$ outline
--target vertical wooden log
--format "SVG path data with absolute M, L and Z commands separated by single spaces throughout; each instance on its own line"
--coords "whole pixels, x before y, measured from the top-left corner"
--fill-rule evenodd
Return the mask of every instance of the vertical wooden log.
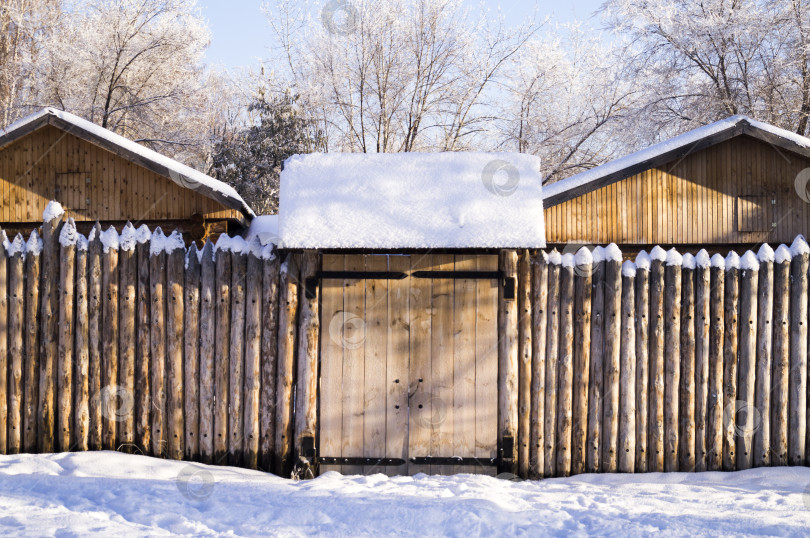
M 544 465 L 544 422 L 546 345 L 548 288 L 548 257 L 545 252 L 540 251 L 533 257 L 531 266 L 532 274 L 531 292 L 532 308 L 532 329 L 531 400 L 531 422 L 529 479 L 538 479 L 543 475 Z
M 119 343 L 118 392 L 121 398 L 116 432 L 117 445 L 129 452 L 135 452 L 135 431 L 136 402 L 135 379 L 137 338 L 136 331 L 137 277 L 136 230 L 129 221 L 122 230 L 119 254 L 119 295 Z
M 562 258 L 560 273 L 560 306 L 558 372 L 556 419 L 557 423 L 556 442 L 557 446 L 555 467 L 557 476 L 569 476 L 571 472 L 571 457 L 573 402 L 573 352 L 574 340 L 573 321 L 574 299 L 574 254 L 566 253 Z
M 517 286 L 518 330 L 518 383 L 519 387 L 518 404 L 518 476 L 522 478 L 528 478 L 530 457 L 531 391 L 531 377 L 532 373 L 531 354 L 532 349 L 531 318 L 532 314 L 531 301 L 531 274 L 529 253 L 526 249 L 519 253 Z
M 230 313 L 231 301 L 232 271 L 232 259 L 229 251 L 224 248 L 223 242 L 229 239 L 225 236 L 220 236 L 215 251 L 216 272 L 215 291 L 216 308 L 214 380 L 215 392 L 214 423 L 214 464 L 227 464 L 228 459 L 229 437 L 228 427 L 229 415 L 230 360 L 231 317 Z
M 604 247 L 595 247 L 593 255 L 591 333 L 588 414 L 588 420 L 586 470 L 591 473 L 600 471 L 603 400 L 604 366 L 604 328 L 605 270 Z
M 261 331 L 262 271 L 261 246 L 257 237 L 251 245 L 247 266 L 247 278 L 245 328 L 245 378 L 244 417 L 244 465 L 249 468 L 254 469 L 258 468 L 259 444 L 260 440 L 259 413 L 261 382 Z
M 767 243 L 760 248 L 757 256 L 760 261 L 757 303 L 758 308 L 757 321 L 757 332 L 756 361 L 754 378 L 756 383 L 754 407 L 759 415 L 760 423 L 754 425 L 754 452 L 752 462 L 754 466 L 769 466 L 771 459 L 771 406 L 771 379 L 773 340 L 773 333 L 779 330 L 773 326 L 773 269 L 774 251 Z
M 59 335 L 58 325 L 59 311 L 58 307 L 60 270 L 58 265 L 59 257 L 59 245 L 58 240 L 61 230 L 63 211 L 59 203 L 49 203 L 43 215 L 42 240 L 40 291 L 39 379 L 37 428 L 37 443 L 40 453 L 50 453 L 54 451 L 55 411 L 55 402 L 57 382 L 55 369 Z
M 741 264 L 739 340 L 738 391 L 734 419 L 736 426 L 736 466 L 738 470 L 751 469 L 753 462 L 753 440 L 755 425 L 760 419 L 758 410 L 754 407 L 757 327 L 757 292 L 759 263 L 753 252 L 749 251 L 742 256 Z
M 200 454 L 199 444 L 200 421 L 200 284 L 201 270 L 196 243 L 192 243 L 186 255 L 186 265 L 184 289 L 184 415 L 185 424 L 184 457 L 187 460 L 199 460 Z
M 694 277 L 695 287 L 695 471 L 702 472 L 708 470 L 708 459 L 709 443 L 708 432 L 709 396 L 710 341 L 711 314 L 710 310 L 711 300 L 710 258 L 706 250 L 700 250 L 696 257 L 696 268 Z
M 88 445 L 90 450 L 102 450 L 102 376 L 101 374 L 103 330 L 102 317 L 102 276 L 101 261 L 102 245 L 100 237 L 101 233 L 101 226 L 97 221 L 89 236 L 89 240 L 87 264 L 88 278 L 88 291 L 89 333 L 88 370 L 89 417 Z
M 269 252 L 263 253 L 262 269 L 261 360 L 261 388 L 259 414 L 260 432 L 260 469 L 270 472 L 274 467 L 274 461 L 276 434 L 276 370 L 278 350 L 279 262 L 278 257 L 273 255 L 269 247 L 265 247 Z
M 573 376 L 572 451 L 572 474 L 580 474 L 586 471 L 587 456 L 588 408 L 591 338 L 592 278 L 593 257 L 589 249 L 583 246 L 575 256 L 574 309 L 574 321 L 573 342 L 574 347 Z
M 55 439 L 55 447 L 58 452 L 71 451 L 71 425 L 73 394 L 74 334 L 74 299 L 76 242 L 78 238 L 73 219 L 69 219 L 62 229 L 60 236 L 61 246 L 58 267 L 59 271 L 58 300 L 58 351 L 56 355 L 57 385 L 57 423 Z
M 7 454 L 18 454 L 22 449 L 23 378 L 24 344 L 25 287 L 24 282 L 24 251 L 25 247 L 22 236 L 18 234 L 10 245 L 6 253 L 8 257 L 8 289 L 9 293 L 8 316 L 8 346 L 9 358 L 8 391 L 8 419 Z
M 150 243 L 151 233 L 145 224 L 137 229 L 136 243 L 137 313 L 137 335 L 135 369 L 135 396 L 134 443 L 144 454 L 151 454 L 152 443 L 151 436 L 151 378 L 150 374 L 151 356 L 151 296 L 150 273 Z
M 214 456 L 214 438 L 215 381 L 216 315 L 218 301 L 216 283 L 216 270 L 214 258 L 214 246 L 209 240 L 205 245 L 202 252 L 200 272 L 200 309 L 199 406 L 199 438 L 200 460 L 204 463 L 212 463 Z
M 606 248 L 605 284 L 605 327 L 604 342 L 602 439 L 600 472 L 616 472 L 618 468 L 618 424 L 620 409 L 620 372 L 621 350 L 621 301 L 622 287 L 621 274 L 622 256 L 617 247 L 613 244 Z
M 723 409 L 723 470 L 730 471 L 736 469 L 736 428 L 735 417 L 736 413 L 737 383 L 738 320 L 739 304 L 739 257 L 736 253 L 730 252 L 725 261 L 725 267 L 726 273 L 724 279 L 725 296 L 724 301 L 724 316 L 725 328 L 724 332 Z
M 675 249 L 668 251 L 665 273 L 665 301 L 664 305 L 665 321 L 665 359 L 664 422 L 665 448 L 664 467 L 665 472 L 678 471 L 678 443 L 680 366 L 681 286 L 681 265 L 682 259 Z
M 231 289 L 231 331 L 229 357 L 229 421 L 228 464 L 233 465 L 241 465 L 244 445 L 243 432 L 244 350 L 245 318 L 245 294 L 247 262 L 246 250 L 247 246 L 242 240 L 236 239 L 233 245 L 239 245 L 238 249 L 234 248 L 231 253 L 232 280 Z
M 317 398 L 319 342 L 319 321 L 318 306 L 319 300 L 318 285 L 312 286 L 307 281 L 315 276 L 320 269 L 320 254 L 314 251 L 307 251 L 303 253 L 301 269 L 301 282 L 304 289 L 300 291 L 299 340 L 297 364 L 298 368 L 296 398 L 295 448 L 298 456 L 308 457 L 302 450 L 302 440 L 304 436 L 317 436 Z
M 664 331 L 665 324 L 664 313 L 664 284 L 666 252 L 657 246 L 652 249 L 650 255 L 652 259 L 649 277 L 650 287 L 649 299 L 650 303 L 649 328 L 650 339 L 649 350 L 649 386 L 650 394 L 648 411 L 649 415 L 648 430 L 649 439 L 648 446 L 648 472 L 660 472 L 664 470 Z
M 510 436 L 516 448 L 518 437 L 518 393 L 519 389 L 518 378 L 518 307 L 516 297 L 506 298 L 503 285 L 499 291 L 498 325 L 499 329 L 498 356 L 499 365 L 498 380 L 498 445 L 503 447 L 503 439 Z M 517 294 L 517 252 L 513 250 L 505 250 L 500 252 L 500 266 L 506 282 L 511 282 L 512 291 Z M 503 462 L 499 471 L 517 474 L 517 454 L 513 454 Z
M 788 427 L 790 348 L 790 302 L 791 298 L 790 289 L 790 277 L 791 255 L 790 250 L 784 245 L 780 245 L 776 250 L 774 262 L 773 291 L 774 299 L 773 326 L 774 324 L 773 341 L 772 398 L 771 406 L 772 412 L 771 459 L 770 464 L 776 466 L 783 466 L 788 465 Z
M 89 330 L 87 253 L 88 245 L 86 237 L 78 236 L 75 258 L 75 337 L 74 350 L 75 362 L 73 375 L 74 379 L 73 425 L 72 442 L 76 451 L 88 451 L 90 419 L 89 404 L 90 400 L 89 389 Z
M 634 281 L 635 289 L 635 315 L 636 327 L 635 331 L 636 375 L 636 456 L 635 468 L 636 472 L 647 472 L 648 464 L 648 432 L 649 364 L 649 274 L 651 260 L 647 252 L 643 251 L 635 259 L 636 273 Z
M 102 447 L 107 450 L 116 450 L 116 430 L 122 408 L 120 406 L 123 402 L 122 394 L 118 386 L 119 292 L 118 245 L 118 232 L 111 226 L 102 235 L 103 250 L 102 255 L 102 282 L 103 290 L 102 313 L 103 324 L 102 367 Z
M 789 423 L 788 452 L 790 465 L 805 465 L 806 422 L 807 358 L 808 273 L 808 253 L 810 249 L 803 238 L 799 235 L 791 247 L 793 258 L 791 262 L 790 317 L 791 321 L 790 344 L 789 404 Z
M 723 382 L 725 354 L 724 350 L 725 332 L 724 298 L 725 294 L 725 260 L 721 255 L 716 254 L 711 258 L 710 281 L 710 322 L 709 345 L 709 361 L 707 441 L 707 470 L 712 471 L 722 470 L 723 462 L 724 428 L 723 418 L 724 400 L 724 389 Z
M 39 323 L 40 299 L 40 255 L 42 248 L 42 242 L 35 229 L 31 234 L 26 244 L 25 265 L 25 282 L 26 294 L 24 332 L 24 378 L 23 451 L 34 454 L 38 448 L 38 438 L 37 434 L 39 403 L 39 343 L 40 327 Z
M 167 314 L 166 318 L 167 346 L 167 394 L 166 401 L 168 437 L 168 458 L 180 460 L 184 455 L 184 385 L 183 381 L 184 319 L 184 279 L 186 253 L 183 239 L 179 231 L 174 231 L 168 239 L 166 248 L 167 254 L 166 276 L 167 282 Z
M 695 470 L 696 462 L 695 455 L 696 439 L 695 416 L 695 367 L 696 359 L 695 310 L 695 279 L 697 267 L 696 260 L 691 254 L 687 253 L 683 257 L 681 276 L 682 285 L 680 341 L 680 370 L 679 401 L 679 469 L 683 472 L 690 472 Z
M 636 456 L 636 395 L 635 310 L 635 286 L 636 266 L 631 262 L 627 261 L 622 265 L 621 302 L 620 365 L 620 386 L 618 452 L 618 471 L 623 472 L 634 472 Z
M 276 440 L 275 474 L 288 477 L 291 470 L 293 449 L 292 392 L 294 378 L 295 356 L 296 324 L 298 309 L 298 290 L 300 261 L 298 253 L 290 253 L 280 268 L 280 290 L 277 376 L 276 387 Z
M 547 335 L 545 389 L 544 440 L 544 477 L 551 477 L 556 475 L 556 445 L 557 387 L 557 375 L 559 359 L 559 327 L 560 305 L 560 275 L 561 255 L 555 250 L 549 254 L 548 280 Z
M 8 240 L 4 231 L 0 230 L 0 454 L 7 454 L 8 446 L 7 442 L 9 390 L 8 377 L 9 368 L 8 341 L 8 299 L 9 295 L 7 265 L 8 267 L 8 256 L 5 248 L 8 244 Z
M 158 457 L 166 457 L 168 453 L 168 446 L 166 416 L 166 322 L 166 253 L 164 249 L 166 238 L 159 226 L 153 232 L 150 242 L 149 272 L 151 304 L 150 311 L 150 381 L 151 403 L 151 429 L 150 433 L 152 455 Z

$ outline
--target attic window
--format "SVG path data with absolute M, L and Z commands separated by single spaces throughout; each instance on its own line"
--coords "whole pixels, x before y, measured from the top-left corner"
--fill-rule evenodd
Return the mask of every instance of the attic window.
M 738 232 L 769 232 L 774 228 L 773 219 L 773 209 L 775 200 L 772 195 L 742 195 L 737 197 L 737 224 Z
M 76 173 L 57 173 L 56 176 L 54 194 L 55 199 L 60 202 L 67 211 L 72 212 L 87 211 L 89 203 L 89 185 L 91 181 L 89 173 L 80 172 Z

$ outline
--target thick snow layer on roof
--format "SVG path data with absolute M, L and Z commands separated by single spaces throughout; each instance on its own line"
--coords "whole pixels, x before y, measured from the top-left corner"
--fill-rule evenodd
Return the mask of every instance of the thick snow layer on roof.
M 351 154 L 315 154 L 294 156 L 287 160 L 281 178 L 279 230 L 283 248 L 544 248 L 545 240 L 539 157 L 524 154 L 456 152 L 449 153 Z

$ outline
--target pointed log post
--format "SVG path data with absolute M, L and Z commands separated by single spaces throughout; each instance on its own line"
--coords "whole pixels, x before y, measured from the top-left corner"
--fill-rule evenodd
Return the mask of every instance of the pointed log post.
M 166 239 L 162 231 L 159 227 L 154 230 L 150 242 L 150 254 L 149 263 L 151 304 L 150 311 L 150 356 L 151 428 L 150 434 L 152 455 L 156 457 L 167 457 L 168 447 L 166 416 L 166 322 L 166 254 L 164 247 Z
M 621 302 L 622 286 L 621 275 L 622 255 L 614 243 L 606 248 L 605 285 L 605 339 L 604 343 L 602 439 L 600 472 L 616 472 L 618 468 L 618 425 L 620 409 L 621 315 Z
M 805 465 L 806 422 L 807 410 L 806 406 L 807 390 L 807 356 L 808 344 L 807 340 L 808 300 L 808 255 L 810 248 L 805 240 L 799 235 L 792 245 L 790 304 L 791 313 L 789 395 L 788 452 L 790 465 Z
M 229 414 L 230 362 L 231 314 L 230 316 L 231 299 L 232 273 L 231 255 L 230 251 L 224 247 L 223 241 L 227 240 L 226 236 L 220 236 L 215 251 L 216 272 L 215 291 L 216 308 L 215 365 L 214 379 L 215 393 L 214 422 L 214 464 L 227 464 L 228 458 L 229 436 L 228 430 Z
M 200 374 L 199 378 L 200 418 L 199 435 L 200 461 L 204 463 L 212 463 L 214 456 L 214 438 L 215 381 L 216 315 L 218 300 L 216 290 L 216 270 L 214 258 L 214 246 L 209 240 L 204 246 L 202 253 L 200 276 L 201 289 L 200 294 Z
M 716 254 L 711 258 L 710 281 L 710 321 L 709 344 L 709 362 L 707 439 L 707 471 L 718 471 L 722 469 L 723 465 L 724 425 L 723 420 L 724 398 L 724 388 L 723 384 L 724 366 L 725 317 L 724 312 L 725 282 L 725 260 L 721 255 Z
M 664 307 L 664 284 L 666 252 L 657 246 L 652 249 L 650 255 L 652 259 L 649 278 L 650 284 L 650 306 L 649 329 L 650 338 L 649 367 L 649 382 L 650 398 L 649 402 L 648 451 L 648 472 L 664 472 L 664 351 L 665 345 L 664 334 L 665 330 Z
M 231 331 L 229 357 L 229 424 L 228 461 L 229 465 L 241 465 L 243 453 L 243 402 L 245 311 L 245 282 L 247 266 L 246 243 L 236 240 L 233 245 L 239 244 L 238 249 L 234 248 L 231 253 L 232 281 L 230 293 L 231 299 Z
M 619 415 L 618 452 L 618 471 L 629 473 L 635 472 L 636 446 L 636 395 L 635 312 L 635 277 L 637 273 L 635 264 L 629 261 L 625 261 L 622 267 L 620 355 L 620 392 Z
M 572 474 L 580 474 L 586 472 L 587 455 L 588 405 L 590 366 L 591 334 L 592 282 L 593 257 L 589 249 L 582 247 L 576 255 L 574 273 L 574 348 L 573 375 L 572 452 Z
M 544 436 L 545 364 L 547 320 L 548 286 L 547 276 L 548 270 L 548 258 L 545 252 L 541 251 L 534 255 L 531 263 L 532 277 L 531 295 L 532 303 L 532 325 L 531 404 L 531 422 L 529 479 L 538 479 L 543 475 L 544 465 Z
M 559 330 L 560 308 L 560 275 L 561 255 L 555 250 L 549 254 L 548 281 L 547 334 L 545 387 L 544 444 L 544 477 L 551 477 L 556 475 L 556 443 L 557 391 L 557 375 L 559 359 Z
M 186 252 L 182 236 L 176 229 L 167 240 L 166 247 L 167 256 L 166 269 L 167 312 L 166 319 L 167 347 L 166 372 L 166 412 L 168 435 L 168 458 L 182 460 L 184 455 L 184 389 L 183 385 L 184 313 L 184 273 Z
M 88 451 L 90 419 L 89 404 L 90 400 L 89 389 L 89 328 L 87 255 L 88 243 L 85 237 L 79 235 L 75 257 L 75 345 L 74 349 L 75 361 L 73 376 L 74 381 L 73 424 L 72 442 L 76 451 Z
M 695 365 L 696 361 L 695 314 L 695 275 L 697 267 L 696 260 L 690 253 L 683 255 L 681 276 L 682 284 L 680 346 L 680 370 L 679 401 L 679 470 L 683 472 L 690 472 L 695 470 L 696 461 L 695 456 L 696 439 L 695 422 Z
M 263 256 L 262 271 L 261 362 L 261 387 L 259 412 L 260 434 L 260 440 L 259 449 L 260 453 L 259 464 L 261 469 L 270 472 L 274 467 L 274 460 L 276 449 L 276 370 L 278 354 L 279 260 L 272 252 L 272 245 L 265 247 L 269 251 Z
M 275 474 L 285 477 L 289 475 L 292 468 L 293 441 L 292 402 L 292 391 L 294 379 L 296 328 L 298 308 L 298 299 L 300 256 L 296 253 L 289 253 L 280 270 L 280 288 L 278 351 L 276 417 L 276 444 Z
M 504 438 L 511 437 L 515 448 L 518 440 L 518 392 L 519 388 L 518 373 L 518 302 L 515 297 L 507 298 L 502 285 L 499 291 L 499 302 L 498 321 L 499 331 L 498 354 L 499 367 L 498 378 L 498 439 L 499 447 L 504 447 Z M 506 283 L 511 282 L 512 290 L 516 296 L 517 290 L 518 254 L 513 250 L 503 250 L 500 254 L 500 267 Z M 499 471 L 517 474 L 517 454 L 506 455 Z
M 7 266 L 9 261 L 5 246 L 9 243 L 5 232 L 0 229 L 0 454 L 7 454 L 8 447 L 7 443 L 9 388 L 8 378 L 9 366 L 8 343 L 8 299 L 9 295 Z
M 120 281 L 119 294 L 119 358 L 118 377 L 119 393 L 122 397 L 117 418 L 116 445 L 128 452 L 136 452 L 133 444 L 135 440 L 134 430 L 136 406 L 135 374 L 137 341 L 136 336 L 137 271 L 136 230 L 129 221 L 122 231 L 119 255 L 119 277 Z
M 134 441 L 136 446 L 146 454 L 151 454 L 152 445 L 151 434 L 151 378 L 150 374 L 151 358 L 151 295 L 150 272 L 150 245 L 151 233 L 145 224 L 138 228 L 136 238 L 137 290 L 137 337 L 135 371 L 135 413 L 134 428 L 135 434 Z
M 260 435 L 259 422 L 259 413 L 261 382 L 261 320 L 262 272 L 261 245 L 257 237 L 250 245 L 247 266 L 246 313 L 245 318 L 245 372 L 244 421 L 244 465 L 249 468 L 258 469 L 258 462 Z
M 102 235 L 102 284 L 103 288 L 102 313 L 103 322 L 102 369 L 102 447 L 107 450 L 117 450 L 116 435 L 118 421 L 121 416 L 126 395 L 120 392 L 118 385 L 119 291 L 118 244 L 119 239 L 118 234 L 114 227 L 110 226 Z
M 700 250 L 696 257 L 696 268 L 694 277 L 695 287 L 695 471 L 700 472 L 708 470 L 708 461 L 709 441 L 708 436 L 709 394 L 710 338 L 711 314 L 710 310 L 711 300 L 710 259 L 706 250 Z
M 58 203 L 50 202 L 43 213 L 42 238 L 42 252 L 40 258 L 41 267 L 40 286 L 40 297 L 39 374 L 39 385 L 37 427 L 37 443 L 40 453 L 50 453 L 54 451 L 56 379 L 56 357 L 58 352 L 59 284 L 60 277 L 59 260 L 59 239 L 64 211 Z
M 557 429 L 556 472 L 557 476 L 569 476 L 571 472 L 572 414 L 573 408 L 573 349 L 574 339 L 573 321 L 574 299 L 574 268 L 575 262 L 573 254 L 567 253 L 562 258 L 560 273 L 560 318 L 559 327 L 560 337 L 558 367 L 557 400 L 556 416 L 557 422 Z
M 24 253 L 25 246 L 21 235 L 19 233 L 10 245 L 7 252 L 8 260 L 8 287 L 9 293 L 8 316 L 8 340 L 9 362 L 8 385 L 8 419 L 7 454 L 18 454 L 22 449 L 23 377 L 24 345 L 24 314 L 25 310 Z
M 57 423 L 55 439 L 56 451 L 61 452 L 71 451 L 71 425 L 73 396 L 74 334 L 74 297 L 76 244 L 78 237 L 72 217 L 64 226 L 60 234 L 60 250 L 58 267 L 59 271 L 58 300 L 58 351 L 56 355 L 57 391 L 56 395 L 57 407 Z
M 186 255 L 186 270 L 184 288 L 184 384 L 184 415 L 185 421 L 184 460 L 198 460 L 200 455 L 199 444 L 200 416 L 200 284 L 201 268 L 196 243 L 192 243 Z
M 39 412 L 39 357 L 40 269 L 40 255 L 43 247 L 42 242 L 35 229 L 31 234 L 25 248 L 25 285 L 24 360 L 23 441 L 23 451 L 30 453 L 36 453 L 38 449 L 38 438 L 37 433 Z
M 588 410 L 588 421 L 586 467 L 587 472 L 596 472 L 600 471 L 603 400 L 604 366 L 604 346 L 605 260 L 603 247 L 596 247 L 593 252 L 592 297 L 590 360 Z
M 524 250 L 519 253 L 517 289 L 518 309 L 518 382 L 519 386 L 518 425 L 518 476 L 522 478 L 528 478 L 530 459 L 531 390 L 531 377 L 532 373 L 531 354 L 532 349 L 531 318 L 532 314 L 531 289 L 531 276 L 530 259 L 528 250 Z
M 665 296 L 664 300 L 665 328 L 665 376 L 664 399 L 664 447 L 665 451 L 664 468 L 665 472 L 678 471 L 678 444 L 680 365 L 681 292 L 681 269 L 682 257 L 675 249 L 671 249 L 667 255 L 665 274 Z
M 643 251 L 637 255 L 635 262 L 636 269 L 635 282 L 635 314 L 636 328 L 635 332 L 636 362 L 636 454 L 635 472 L 647 472 L 648 464 L 648 429 L 649 413 L 648 409 L 649 387 L 649 278 L 651 260 L 647 252 Z
M 304 251 L 302 258 L 299 298 L 300 309 L 299 326 L 298 367 L 296 401 L 295 446 L 298 457 L 312 458 L 310 454 L 303 453 L 303 437 L 308 436 L 315 437 L 317 433 L 317 410 L 319 319 L 318 309 L 319 297 L 317 281 L 312 286 L 308 279 L 315 277 L 320 268 L 320 255 L 315 251 Z
M 88 277 L 89 346 L 88 363 L 89 422 L 88 442 L 89 450 L 102 450 L 102 403 L 101 399 L 102 381 L 102 350 L 103 332 L 102 317 L 102 277 L 101 260 L 102 246 L 100 237 L 101 233 L 101 225 L 97 222 L 91 232 L 89 238 L 87 265 Z
M 774 262 L 773 291 L 774 301 L 773 324 L 774 328 L 773 337 L 772 398 L 771 407 L 773 411 L 772 415 L 771 458 L 770 464 L 776 466 L 788 466 L 788 424 L 789 390 L 790 332 L 790 277 L 791 255 L 790 250 L 784 245 L 780 245 L 776 250 Z
M 758 258 L 760 262 L 757 303 L 758 307 L 757 328 L 756 364 L 754 377 L 756 382 L 754 407 L 759 414 L 760 422 L 758 426 L 754 423 L 754 451 L 752 463 L 755 466 L 770 466 L 771 436 L 771 405 L 771 381 L 773 333 L 777 330 L 773 326 L 773 268 L 774 252 L 769 245 L 763 244 L 758 253 Z
M 736 466 L 739 471 L 751 468 L 753 463 L 753 440 L 755 425 L 760 419 L 758 410 L 754 407 L 757 330 L 757 287 L 759 278 L 758 273 L 759 263 L 753 252 L 749 251 L 742 256 L 741 266 L 739 341 L 738 390 L 734 419 L 736 423 Z
M 725 286 L 724 309 L 725 334 L 723 363 L 724 367 L 723 376 L 723 470 L 728 471 L 736 470 L 736 425 L 737 371 L 738 330 L 739 294 L 739 257 L 736 253 L 730 252 L 725 261 L 725 267 L 726 273 L 724 279 Z

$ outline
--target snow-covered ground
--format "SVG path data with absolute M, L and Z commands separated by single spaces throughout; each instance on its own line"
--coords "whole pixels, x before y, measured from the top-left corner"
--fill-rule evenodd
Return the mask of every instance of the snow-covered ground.
M 45 455 L 0 456 L 0 535 L 157 535 L 172 534 L 297 535 L 312 534 L 346 536 L 383 535 L 411 536 L 548 535 L 589 534 L 631 536 L 663 531 L 668 535 L 807 535 L 810 525 L 810 468 L 771 468 L 732 473 L 617 475 L 589 475 L 535 482 L 517 482 L 481 476 L 428 477 L 423 475 L 391 478 L 381 475 L 343 477 L 333 472 L 311 481 L 295 482 L 253 471 L 153 459 L 110 452 Z

